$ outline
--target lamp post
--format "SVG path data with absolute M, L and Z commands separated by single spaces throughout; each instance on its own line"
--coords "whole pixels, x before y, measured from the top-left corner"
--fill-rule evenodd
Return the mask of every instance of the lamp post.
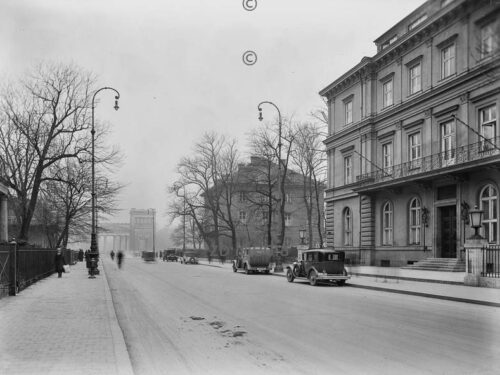
M 282 119 L 280 111 L 276 104 L 270 101 L 263 101 L 257 105 L 259 113 L 259 121 L 263 121 L 262 110 L 261 105 L 266 104 L 273 106 L 277 110 L 278 114 L 278 123 L 279 127 L 278 140 L 278 173 L 279 191 L 279 195 L 281 223 L 281 228 L 279 240 L 279 253 L 277 258 L 277 262 L 275 268 L 275 272 L 282 272 L 283 268 L 281 260 L 281 249 L 284 239 L 285 228 L 284 223 L 284 186 L 283 181 L 281 178 L 281 168 L 282 160 L 281 162 L 282 132 Z
M 306 230 L 304 229 L 300 229 L 299 232 L 299 237 L 301 240 L 301 245 L 304 245 L 305 244 L 305 240 Z
M 90 277 L 93 278 L 96 272 L 99 258 L 99 253 L 97 240 L 96 219 L 96 204 L 97 202 L 95 188 L 95 129 L 94 122 L 95 100 L 97 94 L 104 90 L 111 90 L 115 92 L 115 104 L 114 109 L 118 111 L 118 100 L 120 96 L 119 92 L 115 89 L 110 87 L 102 87 L 93 94 L 92 101 L 91 133 L 92 137 L 92 161 L 91 165 L 92 167 L 91 171 L 92 177 L 92 191 L 91 195 L 92 203 L 92 218 L 91 241 L 89 257 L 90 259 Z
M 469 239 L 476 240 L 480 240 L 484 239 L 479 233 L 479 228 L 481 228 L 482 224 L 483 217 L 484 211 L 478 209 L 477 204 L 473 209 L 469 210 L 469 214 L 471 226 L 475 231 L 474 235 Z

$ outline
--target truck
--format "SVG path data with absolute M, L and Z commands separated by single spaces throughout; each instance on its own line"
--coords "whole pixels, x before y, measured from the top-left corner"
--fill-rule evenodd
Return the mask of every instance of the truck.
M 270 272 L 273 252 L 271 248 L 265 248 L 249 247 L 238 251 L 236 258 L 233 262 L 232 267 L 234 272 L 241 270 L 248 274 L 258 272 L 262 272 L 267 274 Z

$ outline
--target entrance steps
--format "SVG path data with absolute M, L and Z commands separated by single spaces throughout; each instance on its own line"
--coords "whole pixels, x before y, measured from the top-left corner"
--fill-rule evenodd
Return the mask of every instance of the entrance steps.
M 451 272 L 465 272 L 465 261 L 460 259 L 452 258 L 427 258 L 408 266 L 402 267 L 403 269 L 426 270 L 430 271 Z

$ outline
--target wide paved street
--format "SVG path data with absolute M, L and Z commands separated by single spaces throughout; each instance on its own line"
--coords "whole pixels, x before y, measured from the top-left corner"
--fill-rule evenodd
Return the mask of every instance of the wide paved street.
M 127 259 L 121 271 L 111 261 L 104 262 L 118 318 L 136 375 L 147 374 L 244 374 L 257 373 L 280 374 L 424 374 L 495 374 L 500 366 L 500 308 L 490 307 L 354 288 L 330 286 L 314 287 L 299 281 L 289 284 L 285 278 L 268 275 L 247 275 L 224 268 L 174 263 L 145 263 L 138 259 Z

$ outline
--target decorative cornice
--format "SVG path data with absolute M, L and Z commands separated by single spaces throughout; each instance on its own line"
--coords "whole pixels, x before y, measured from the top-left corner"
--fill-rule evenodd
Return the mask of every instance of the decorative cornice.
M 388 132 L 387 132 L 383 134 L 377 136 L 377 139 L 380 141 L 384 139 L 386 139 L 390 137 L 393 137 L 395 135 L 395 131 L 393 130 Z
M 457 105 L 453 105 L 438 111 L 433 114 L 435 118 L 436 117 L 440 117 L 444 115 L 451 113 L 449 112 L 454 112 L 458 110 L 459 106 L 458 103 Z
M 354 145 L 350 145 L 350 146 L 344 148 L 339 151 L 343 154 L 346 153 L 351 152 L 353 151 L 355 147 Z

